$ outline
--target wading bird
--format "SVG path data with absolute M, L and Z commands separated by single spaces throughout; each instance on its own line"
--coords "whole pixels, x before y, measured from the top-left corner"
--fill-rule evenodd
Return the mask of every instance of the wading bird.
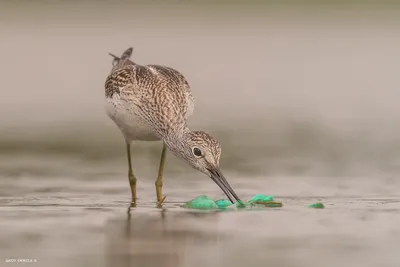
M 155 184 L 158 204 L 162 204 L 165 198 L 162 194 L 163 174 L 167 148 L 175 155 L 185 161 L 194 168 L 210 177 L 222 190 L 232 203 L 240 200 L 223 175 L 219 167 L 221 151 L 219 143 L 210 135 L 202 131 L 191 131 L 186 124 L 187 120 L 194 112 L 194 101 L 189 84 L 181 73 L 169 67 L 157 65 L 140 65 L 130 60 L 133 49 L 129 48 L 119 57 L 109 53 L 113 58 L 111 72 L 106 79 L 105 86 L 106 113 L 116 124 L 125 138 L 128 162 L 128 175 L 132 196 L 132 202 L 136 204 L 136 185 L 137 179 L 133 171 L 131 160 L 131 141 L 162 141 L 163 145 L 157 178 Z

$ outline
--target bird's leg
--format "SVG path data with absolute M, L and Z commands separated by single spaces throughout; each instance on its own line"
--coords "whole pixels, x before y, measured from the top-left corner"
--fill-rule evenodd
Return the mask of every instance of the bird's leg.
M 129 168 L 128 175 L 130 185 L 132 196 L 132 203 L 136 203 L 136 182 L 137 180 L 133 172 L 131 160 L 131 154 L 130 143 L 128 142 L 126 142 L 127 153 L 128 163 Z
M 157 180 L 156 180 L 155 184 L 157 197 L 157 201 L 158 205 L 161 205 L 165 199 L 166 198 L 162 196 L 163 176 L 164 167 L 165 163 L 166 153 L 167 148 L 165 143 L 163 143 L 163 145 L 160 162 Z

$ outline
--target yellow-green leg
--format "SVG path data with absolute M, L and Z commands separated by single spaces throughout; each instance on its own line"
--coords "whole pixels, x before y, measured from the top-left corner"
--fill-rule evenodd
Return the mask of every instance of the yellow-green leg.
M 166 154 L 167 148 L 164 142 L 161 155 L 159 168 L 158 175 L 157 179 L 155 183 L 157 197 L 157 201 L 158 205 L 161 205 L 165 199 L 165 195 L 163 198 L 162 193 L 163 179 L 163 175 L 165 163 Z
M 131 160 L 131 154 L 130 143 L 127 142 L 126 144 L 127 152 L 128 163 L 129 169 L 128 174 L 129 182 L 131 190 L 132 196 L 132 203 L 136 203 L 136 182 L 137 180 L 133 172 Z

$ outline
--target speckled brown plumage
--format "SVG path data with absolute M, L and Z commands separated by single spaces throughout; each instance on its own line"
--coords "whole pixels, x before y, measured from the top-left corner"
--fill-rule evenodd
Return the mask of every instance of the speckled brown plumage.
M 112 73 L 107 77 L 105 85 L 105 94 L 106 98 L 110 98 L 115 94 L 119 94 L 121 89 L 130 84 L 134 84 L 133 72 L 132 68 L 123 68 L 125 69 L 120 69 Z
M 181 73 L 169 67 L 157 65 L 147 65 L 145 66 L 131 63 L 120 66 L 116 69 L 107 77 L 105 85 L 105 95 L 107 100 L 115 106 L 117 102 L 126 105 L 131 105 L 127 109 L 132 111 L 134 116 L 140 117 L 140 119 L 152 126 L 154 131 L 158 134 L 171 130 L 171 127 L 184 124 L 193 111 L 194 104 L 194 100 L 190 90 L 189 84 Z

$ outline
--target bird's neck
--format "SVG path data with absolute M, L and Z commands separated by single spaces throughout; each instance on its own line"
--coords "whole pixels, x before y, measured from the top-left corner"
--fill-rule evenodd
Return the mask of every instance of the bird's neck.
M 179 127 L 177 127 L 163 133 L 161 136 L 162 139 L 169 149 L 175 154 L 180 152 L 184 150 L 185 138 L 185 134 L 191 131 L 186 124 L 183 124 Z

